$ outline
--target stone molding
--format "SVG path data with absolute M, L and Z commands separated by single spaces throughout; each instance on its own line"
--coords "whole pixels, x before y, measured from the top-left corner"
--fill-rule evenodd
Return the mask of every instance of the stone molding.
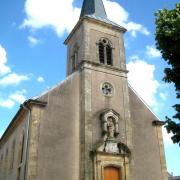
M 79 66 L 78 64 L 76 71 L 78 69 L 91 68 L 91 66 L 93 71 L 94 67 L 100 67 L 102 69 L 115 71 L 113 73 L 117 72 L 126 73 L 126 75 L 129 71 L 125 69 L 120 68 L 110 65 L 102 64 L 95 62 L 84 60 L 82 60 L 80 64 L 79 62 Z
M 107 167 L 114 167 L 119 168 L 119 169 L 121 180 L 129 180 L 129 161 L 127 157 L 122 155 L 104 153 L 100 152 L 97 152 L 94 157 L 94 169 L 95 175 L 94 179 L 97 180 L 104 180 L 104 168 Z

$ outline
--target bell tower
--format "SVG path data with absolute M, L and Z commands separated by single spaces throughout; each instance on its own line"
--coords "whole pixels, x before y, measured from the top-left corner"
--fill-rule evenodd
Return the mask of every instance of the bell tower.
M 79 21 L 65 41 L 68 48 L 67 67 L 67 76 L 68 76 L 74 73 L 79 73 L 80 79 L 80 97 L 81 101 L 80 124 L 80 180 L 101 180 L 105 179 L 106 174 L 111 173 L 111 170 L 119 177 L 124 180 L 130 180 L 129 172 L 131 168 L 132 157 L 130 156 L 132 148 L 132 137 L 130 116 L 127 77 L 127 71 L 126 69 L 124 43 L 123 36 L 126 31 L 126 29 L 111 21 L 107 17 L 102 0 L 84 0 Z
M 68 37 L 65 41 L 65 43 L 68 47 L 67 70 L 67 75 L 71 74 L 79 68 L 84 61 L 95 64 L 106 67 L 113 68 L 119 68 L 125 71 L 125 65 L 124 46 L 123 35 L 126 29 L 111 21 L 107 17 L 102 0 L 85 0 L 83 3 L 81 14 L 78 22 Z

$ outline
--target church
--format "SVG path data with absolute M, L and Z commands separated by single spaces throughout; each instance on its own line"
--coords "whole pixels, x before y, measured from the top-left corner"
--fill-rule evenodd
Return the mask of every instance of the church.
M 123 38 L 126 29 L 108 19 L 105 10 L 102 0 L 84 0 L 79 20 L 65 41 L 65 45 L 67 45 L 67 78 L 56 86 L 50 89 L 39 96 L 26 101 L 21 105 L 19 110 L 14 117 L 0 140 L 0 180 L 167 180 L 167 172 L 164 152 L 164 148 L 161 128 L 164 123 L 158 119 L 137 94 L 129 85 L 127 81 L 127 76 L 128 72 L 126 67 L 124 41 Z

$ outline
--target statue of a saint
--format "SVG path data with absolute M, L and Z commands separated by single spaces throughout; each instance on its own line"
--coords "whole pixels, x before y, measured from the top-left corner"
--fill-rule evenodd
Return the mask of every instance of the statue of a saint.
M 108 117 L 107 122 L 107 134 L 108 138 L 114 138 L 115 136 L 115 126 L 113 120 L 113 118 L 112 117 Z
M 105 139 L 110 138 L 108 139 L 113 139 L 117 137 L 119 134 L 119 124 L 118 120 L 116 116 L 114 117 L 110 115 L 111 116 L 107 116 L 101 119 L 102 121 L 102 131 L 104 138 Z

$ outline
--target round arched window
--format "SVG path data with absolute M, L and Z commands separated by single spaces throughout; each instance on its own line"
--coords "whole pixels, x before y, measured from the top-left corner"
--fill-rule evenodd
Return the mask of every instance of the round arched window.
M 100 63 L 109 65 L 113 65 L 112 56 L 112 47 L 110 41 L 108 39 L 102 38 L 101 40 L 100 38 L 99 45 L 99 59 Z

